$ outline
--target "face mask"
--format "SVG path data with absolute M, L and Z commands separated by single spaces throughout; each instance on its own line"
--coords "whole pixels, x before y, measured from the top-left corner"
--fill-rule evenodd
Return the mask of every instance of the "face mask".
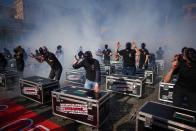
M 186 53 L 186 55 L 188 59 L 191 63 L 196 63 L 196 51 L 195 53 L 194 49 L 188 49 Z
M 130 50 L 131 48 L 131 44 L 129 43 L 126 44 L 126 49 Z
M 86 61 L 89 62 L 93 61 L 92 60 L 92 56 L 91 52 L 87 51 L 88 52 L 85 52 L 84 56 Z

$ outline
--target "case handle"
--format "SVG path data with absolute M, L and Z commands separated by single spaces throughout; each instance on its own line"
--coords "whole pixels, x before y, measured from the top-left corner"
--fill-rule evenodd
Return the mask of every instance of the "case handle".
M 173 117 L 177 119 L 183 120 L 188 122 L 195 123 L 195 116 L 188 115 L 183 113 L 178 112 L 174 112 L 174 113 Z

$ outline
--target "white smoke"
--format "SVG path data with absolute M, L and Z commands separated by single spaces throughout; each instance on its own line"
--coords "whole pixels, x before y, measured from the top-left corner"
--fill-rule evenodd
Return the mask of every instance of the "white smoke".
M 195 31 L 190 30 L 194 26 L 187 27 L 191 25 L 185 23 L 182 18 L 178 18 L 178 15 L 183 12 L 182 7 L 177 7 L 175 1 L 168 0 L 164 1 L 154 0 L 106 0 L 108 1 L 100 0 L 60 0 L 56 1 L 52 0 L 39 0 L 38 4 L 40 9 L 40 13 L 36 15 L 42 15 L 42 11 L 48 12 L 40 18 L 31 20 L 38 25 L 36 30 L 27 38 L 21 43 L 26 48 L 30 47 L 33 51 L 43 45 L 48 47 L 50 51 L 55 52 L 57 45 L 62 45 L 64 51 L 65 65 L 62 67 L 70 67 L 74 56 L 77 52 L 78 48 L 82 46 L 84 51 L 91 50 L 95 58 L 95 51 L 99 48 L 104 48 L 104 44 L 108 44 L 110 48 L 114 50 L 115 44 L 118 41 L 122 42 L 121 43 L 123 49 L 127 41 L 135 41 L 139 48 L 142 42 L 145 42 L 150 52 L 155 53 L 159 46 L 162 46 L 166 54 L 170 59 L 173 54 L 180 52 L 181 48 L 185 46 L 195 46 Z

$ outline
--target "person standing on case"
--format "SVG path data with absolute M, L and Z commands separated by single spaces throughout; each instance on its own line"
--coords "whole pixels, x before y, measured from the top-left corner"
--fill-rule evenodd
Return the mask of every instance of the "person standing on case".
M 116 52 L 117 50 L 116 54 L 118 54 L 123 57 L 123 68 L 122 73 L 125 75 L 134 75 L 135 73 L 136 68 L 135 63 L 136 63 L 135 60 L 136 51 L 135 50 L 131 48 L 131 43 L 129 42 L 126 43 L 126 48 L 122 50 L 119 50 L 120 46 L 120 45 L 118 42 L 116 46 Z
M 103 61 L 105 65 L 105 66 L 109 66 L 110 64 L 110 58 L 112 55 L 112 53 L 110 49 L 108 49 L 108 45 L 106 43 L 105 48 L 102 52 L 103 56 Z
M 149 52 L 146 48 L 146 44 L 144 43 L 141 44 L 141 49 L 139 50 L 140 52 L 140 57 L 139 68 L 141 69 L 145 69 L 145 71 L 148 67 Z
M 85 83 L 84 88 L 89 89 L 95 90 L 93 91 L 97 93 L 100 91 L 101 77 L 100 66 L 99 61 L 93 58 L 91 51 L 86 51 L 84 54 L 84 59 L 82 61 L 78 61 L 77 59 L 74 60 L 73 67 L 74 69 L 78 69 L 82 67 L 84 67 L 84 68 L 86 72 L 86 79 Z

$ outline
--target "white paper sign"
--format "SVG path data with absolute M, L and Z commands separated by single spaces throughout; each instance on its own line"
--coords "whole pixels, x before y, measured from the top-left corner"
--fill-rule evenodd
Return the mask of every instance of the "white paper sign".
M 23 93 L 29 95 L 37 95 L 38 93 L 38 91 L 37 87 L 23 87 Z
M 76 114 L 87 115 L 88 113 L 87 105 L 83 104 L 60 104 L 60 111 L 65 113 L 72 114 Z

